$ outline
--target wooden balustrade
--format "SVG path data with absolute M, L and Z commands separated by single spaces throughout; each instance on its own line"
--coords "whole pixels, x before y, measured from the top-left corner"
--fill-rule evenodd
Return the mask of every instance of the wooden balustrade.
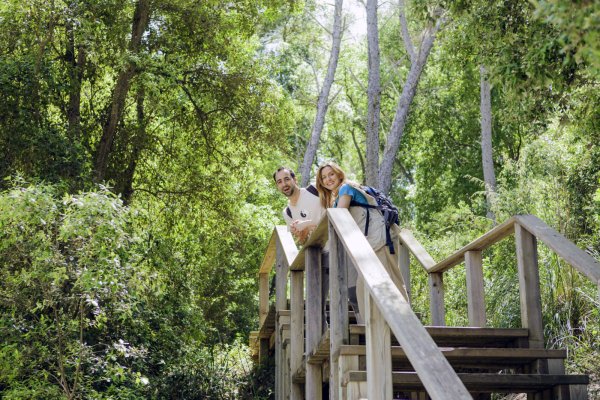
M 276 227 L 269 242 L 259 273 L 259 318 L 262 328 L 269 314 L 269 275 L 276 264 L 275 339 L 276 375 L 276 399 L 322 399 L 323 368 L 321 362 L 307 360 L 323 360 L 317 354 L 323 330 L 321 283 L 321 250 L 329 238 L 330 258 L 330 288 L 329 365 L 330 400 L 364 397 L 371 399 L 391 399 L 392 384 L 390 330 L 395 336 L 431 398 L 436 399 L 453 399 L 470 398 L 466 389 L 410 307 L 410 260 L 411 254 L 428 275 L 432 326 L 445 326 L 443 273 L 464 262 L 466 268 L 469 326 L 485 328 L 486 322 L 482 251 L 514 233 L 519 284 L 522 326 L 528 330 L 529 347 L 536 349 L 544 346 L 537 250 L 537 241 L 542 242 L 572 266 L 598 285 L 600 294 L 600 263 L 533 215 L 518 215 L 497 226 L 437 264 L 408 229 L 399 229 L 399 266 L 409 297 L 405 298 L 396 287 L 346 209 L 328 209 L 327 215 L 310 237 L 302 250 L 298 251 L 286 227 Z M 343 379 L 352 371 L 358 370 L 359 355 L 341 351 L 350 345 L 348 306 L 348 276 L 354 268 L 365 283 L 365 304 L 363 308 L 366 326 L 367 385 Z M 259 359 L 269 350 L 269 339 L 259 335 Z M 533 365 L 532 373 L 548 373 L 548 363 L 539 361 Z M 284 334 L 287 324 L 289 320 L 289 345 L 284 347 Z M 304 385 L 292 378 L 301 371 L 303 375 Z M 288 310 L 288 284 L 290 297 Z

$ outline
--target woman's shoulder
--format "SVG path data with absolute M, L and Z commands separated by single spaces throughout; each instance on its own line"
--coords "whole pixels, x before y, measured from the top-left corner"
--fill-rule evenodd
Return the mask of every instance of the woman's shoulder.
M 341 195 L 346 194 L 351 194 L 356 193 L 356 190 L 354 186 L 349 183 L 343 183 L 339 190 L 338 194 L 341 196 Z

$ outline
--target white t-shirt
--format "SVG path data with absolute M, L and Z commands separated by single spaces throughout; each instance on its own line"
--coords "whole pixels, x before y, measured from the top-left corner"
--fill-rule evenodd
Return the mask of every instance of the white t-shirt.
M 300 188 L 300 195 L 296 205 L 291 205 L 288 201 L 288 206 L 283 209 L 283 216 L 289 229 L 292 222 L 296 220 L 302 220 L 300 221 L 311 220 L 316 226 L 325 212 L 325 209 L 321 207 L 320 200 L 316 191 L 316 190 L 312 184 L 307 188 Z M 288 208 L 291 215 L 288 215 Z

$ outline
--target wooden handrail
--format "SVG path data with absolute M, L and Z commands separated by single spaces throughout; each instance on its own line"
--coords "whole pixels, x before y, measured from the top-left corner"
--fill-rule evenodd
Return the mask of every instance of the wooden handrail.
M 400 239 L 407 247 L 417 260 L 423 267 L 426 271 L 430 271 L 436 263 L 430 255 L 424 248 L 416 239 L 410 230 L 406 229 L 399 229 L 399 235 Z
M 582 273 L 595 283 L 600 284 L 600 263 L 595 259 L 570 241 L 561 234 L 533 215 L 518 215 L 515 220 L 551 249 L 569 264 Z
M 493 244 L 508 236 L 514 232 L 514 224 L 516 220 L 516 216 L 511 218 L 486 233 L 430 268 L 427 272 L 443 272 L 463 262 L 466 252 L 471 251 L 481 251 Z
M 399 342 L 405 350 L 408 358 L 430 396 L 434 399 L 472 399 L 469 393 L 448 362 L 427 332 L 399 290 L 394 284 L 390 277 L 347 209 L 328 209 L 327 215 L 339 238 L 346 252 L 360 275 L 364 279 L 365 285 L 383 317 Z

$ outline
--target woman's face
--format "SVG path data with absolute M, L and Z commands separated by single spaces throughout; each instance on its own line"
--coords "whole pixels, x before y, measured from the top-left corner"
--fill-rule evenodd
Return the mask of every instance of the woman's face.
M 341 183 L 341 180 L 337 173 L 330 167 L 326 165 L 321 171 L 321 179 L 325 188 L 331 191 L 335 190 Z

